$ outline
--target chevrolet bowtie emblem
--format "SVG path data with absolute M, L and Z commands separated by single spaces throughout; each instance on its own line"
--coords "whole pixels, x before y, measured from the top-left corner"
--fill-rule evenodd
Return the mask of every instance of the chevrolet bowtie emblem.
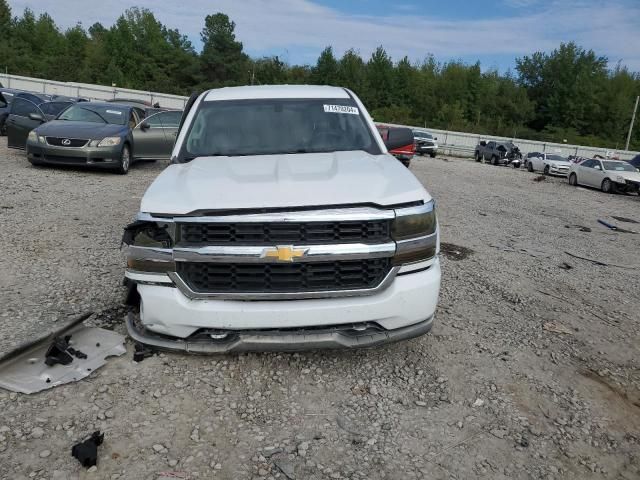
M 263 257 L 268 258 L 275 259 L 281 262 L 293 262 L 294 259 L 303 257 L 307 252 L 310 248 L 296 248 L 293 246 L 279 246 L 268 248 L 264 250 Z

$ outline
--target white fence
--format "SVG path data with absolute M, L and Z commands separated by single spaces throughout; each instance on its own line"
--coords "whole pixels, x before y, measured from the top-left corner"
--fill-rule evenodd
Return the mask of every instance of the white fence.
M 427 131 L 438 138 L 439 151 L 453 155 L 464 156 L 473 156 L 475 148 L 480 140 L 511 141 L 518 146 L 524 154 L 531 152 L 545 152 L 558 154 L 563 156 L 576 155 L 590 158 L 597 154 L 605 157 L 618 158 L 624 160 L 629 160 L 639 153 L 635 152 L 603 147 L 593 147 L 549 142 L 545 142 L 514 138 L 500 137 L 442 130 L 417 127 L 410 127 L 415 129 Z
M 186 104 L 188 98 L 182 96 L 113 87 L 71 82 L 60 82 L 13 75 L 9 75 L 0 73 L 0 81 L 5 87 L 28 90 L 35 92 L 88 98 L 98 100 L 106 100 L 116 98 L 140 99 L 154 103 L 158 102 L 162 107 L 175 108 L 183 108 Z M 520 148 L 523 153 L 534 152 L 543 152 L 556 153 L 564 156 L 573 155 L 588 157 L 593 157 L 595 154 L 629 160 L 639 153 L 604 147 L 593 147 L 527 140 L 523 139 L 492 136 L 417 127 L 410 127 L 416 129 L 429 131 L 437 137 L 441 152 L 448 154 L 462 156 L 472 156 L 476 145 L 481 140 L 512 141 Z
M 82 97 L 94 100 L 110 100 L 116 98 L 138 99 L 151 102 L 152 104 L 159 103 L 162 107 L 183 109 L 188 99 L 182 96 L 105 86 L 70 82 L 60 82 L 13 75 L 9 75 L 0 73 L 0 81 L 5 87 L 26 90 L 40 93 L 62 95 L 73 97 Z

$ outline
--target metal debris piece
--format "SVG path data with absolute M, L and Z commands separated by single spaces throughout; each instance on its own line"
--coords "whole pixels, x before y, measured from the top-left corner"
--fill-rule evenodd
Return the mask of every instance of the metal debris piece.
M 105 364 L 107 357 L 123 355 L 126 351 L 124 344 L 125 337 L 112 331 L 98 328 L 90 328 L 80 324 L 55 335 L 56 340 L 65 342 L 65 337 L 69 337 L 67 344 L 68 348 L 62 351 L 73 360 L 68 364 L 50 361 L 51 366 L 45 362 L 52 352 L 51 338 L 47 338 L 41 341 L 21 350 L 15 354 L 6 356 L 0 363 L 0 387 L 16 392 L 28 394 L 51 388 L 60 385 L 80 380 Z M 57 350 L 64 345 L 54 342 Z
M 554 322 L 547 322 L 543 324 L 543 329 L 550 332 L 562 334 L 567 334 L 571 335 L 574 333 L 572 330 L 565 326 Z

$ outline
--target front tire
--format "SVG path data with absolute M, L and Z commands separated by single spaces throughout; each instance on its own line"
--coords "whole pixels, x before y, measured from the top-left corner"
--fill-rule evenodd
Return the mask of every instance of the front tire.
M 577 180 L 577 176 L 575 173 L 571 173 L 568 180 L 570 186 L 576 186 L 578 185 Z
M 528 172 L 534 172 L 534 170 L 533 166 L 531 162 L 527 162 L 527 168 Z
M 436 156 L 436 152 L 431 152 L 430 155 L 431 158 L 435 158 Z
M 131 161 L 131 153 L 129 145 L 125 144 L 123 147 L 121 154 L 120 163 L 117 170 L 119 174 L 124 175 L 128 173 L 130 167 Z
M 545 166 L 543 171 L 544 175 L 549 175 L 550 168 L 547 164 L 547 166 Z
M 495 155 L 493 156 L 492 156 L 490 161 L 491 165 L 496 166 L 498 163 L 498 159 Z
M 482 158 L 479 152 L 475 152 L 475 161 L 477 162 L 481 162 Z
M 604 179 L 601 185 L 601 188 L 602 192 L 607 193 L 609 194 L 614 192 L 614 188 L 612 182 L 607 178 L 605 179 Z

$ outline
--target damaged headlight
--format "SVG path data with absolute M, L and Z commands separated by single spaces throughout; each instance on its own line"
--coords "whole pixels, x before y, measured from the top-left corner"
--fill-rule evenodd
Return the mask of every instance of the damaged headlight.
M 396 217 L 393 222 L 391 231 L 393 239 L 397 242 L 396 253 L 394 257 L 394 265 L 399 265 L 427 260 L 435 256 L 437 245 L 437 219 L 434 200 L 420 206 L 396 211 Z
M 127 246 L 127 268 L 140 272 L 163 273 L 175 271 L 175 265 L 173 261 L 172 254 L 173 240 L 169 230 L 173 224 L 164 224 L 152 221 L 138 220 L 127 226 L 124 231 L 122 243 Z

